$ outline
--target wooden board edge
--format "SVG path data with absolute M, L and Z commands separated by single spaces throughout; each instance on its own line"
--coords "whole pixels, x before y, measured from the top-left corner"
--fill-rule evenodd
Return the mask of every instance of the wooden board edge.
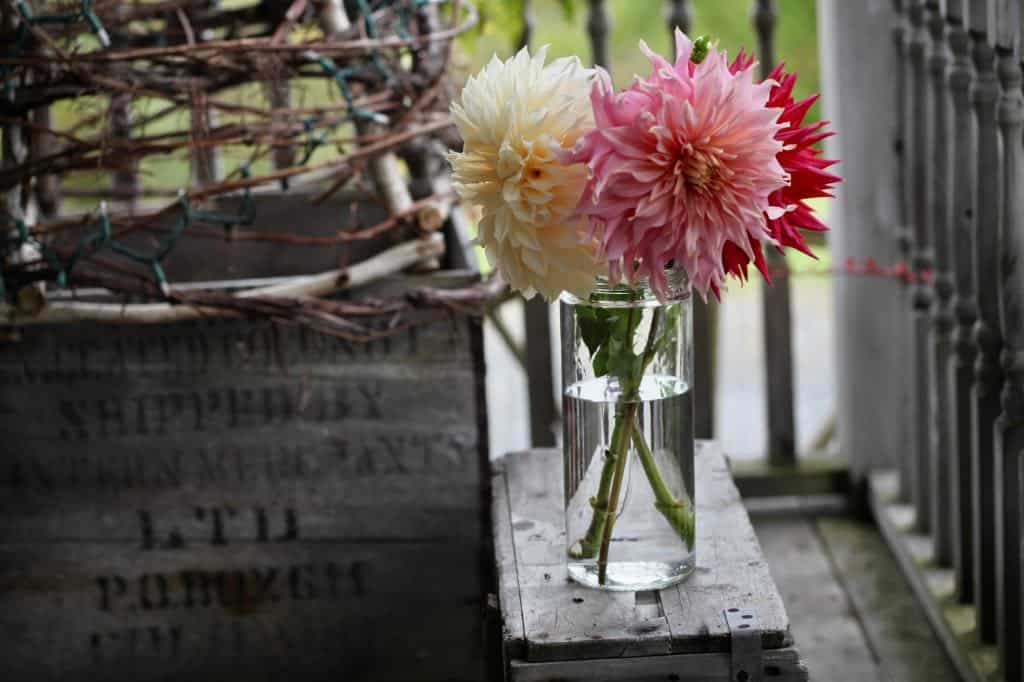
M 730 667 L 731 657 L 729 652 L 722 652 L 604 659 L 574 660 L 533 663 L 517 660 L 511 661 L 509 682 L 600 682 L 606 680 L 630 680 L 643 682 L 668 679 L 680 682 L 732 682 Z M 797 648 L 767 650 L 763 652 L 764 676 L 774 682 L 809 682 L 808 668 L 801 660 Z
M 741 505 L 746 513 L 746 522 L 757 546 L 758 552 L 765 561 L 764 552 L 753 526 L 753 522 L 743 500 L 744 496 L 736 477 L 733 461 L 726 455 L 719 442 L 714 440 L 696 440 L 696 456 L 711 457 L 716 460 L 715 464 L 727 468 L 731 473 L 728 484 L 733 490 L 737 496 Z M 788 615 L 785 604 L 777 584 L 769 572 L 769 579 L 771 587 L 774 591 L 776 600 L 780 606 L 786 626 L 784 630 L 776 630 L 762 633 L 762 646 L 767 650 L 780 650 L 791 647 L 795 644 Z M 685 583 L 677 588 L 685 589 Z
M 1001 676 L 988 677 L 974 665 L 957 636 L 951 628 L 939 599 L 929 586 L 927 578 L 928 566 L 922 566 L 912 553 L 907 541 L 907 531 L 892 515 L 896 472 L 880 471 L 869 474 L 869 507 L 883 539 L 896 559 L 900 569 L 925 612 L 930 625 L 963 682 L 1001 682 Z
M 800 459 L 796 467 L 779 467 L 762 460 L 732 460 L 731 465 L 736 485 L 744 498 L 758 497 L 801 496 L 836 494 L 845 494 L 851 490 L 849 467 L 844 459 Z
M 506 670 L 509 662 L 515 658 L 525 657 L 526 644 L 525 635 L 525 622 L 523 618 L 518 572 L 511 522 L 511 514 L 505 469 L 506 465 L 506 457 L 494 462 L 491 488 L 492 494 L 491 506 L 498 602 L 501 613 L 501 624 L 502 652 Z

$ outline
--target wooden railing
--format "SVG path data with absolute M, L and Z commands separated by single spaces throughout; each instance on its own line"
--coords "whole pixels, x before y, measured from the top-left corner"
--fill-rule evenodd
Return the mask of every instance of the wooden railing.
M 767 389 L 765 399 L 768 421 L 768 433 L 765 451 L 768 461 L 775 466 L 788 469 L 796 464 L 793 374 L 789 279 L 781 276 L 771 287 L 765 287 L 763 297 Z M 536 299 L 526 304 L 527 356 L 531 410 L 531 432 L 534 445 L 550 445 L 554 443 L 553 425 L 557 420 L 555 411 L 547 305 Z M 717 316 L 715 304 L 696 301 L 694 315 L 695 357 L 695 431 L 698 438 L 713 436 L 715 384 L 715 351 Z M 774 45 L 776 9 L 774 0 L 752 0 L 751 16 L 757 36 L 762 75 L 766 76 L 775 64 Z M 592 63 L 609 67 L 609 39 L 613 29 L 604 0 L 587 0 L 586 30 L 590 41 Z M 665 4 L 665 14 L 670 35 L 678 27 L 687 32 L 701 28 L 692 26 L 693 16 L 689 0 L 668 0 Z M 522 44 L 529 44 L 533 26 L 529 1 L 523 3 L 524 10 Z M 770 266 L 782 267 L 781 258 L 773 249 L 767 249 Z
M 834 30 L 833 60 L 864 57 L 857 65 L 835 64 L 824 76 L 833 79 L 839 117 L 875 117 L 881 122 L 840 127 L 847 181 L 840 255 L 871 247 L 910 258 L 913 281 L 904 287 L 900 313 L 879 305 L 876 321 L 865 323 L 872 300 L 853 290 L 838 297 L 838 325 L 860 335 L 856 342 L 873 349 L 873 357 L 854 349 L 840 354 L 840 378 L 853 376 L 854 390 L 841 390 L 840 427 L 854 470 L 864 473 L 888 462 L 898 470 L 899 484 L 878 473 L 871 475 L 870 500 L 886 533 L 966 679 L 1024 681 L 1024 639 L 1022 635 L 1022 512 L 1024 433 L 1024 106 L 1021 41 L 1024 30 L 1024 0 L 893 0 L 891 8 L 825 0 L 827 29 Z M 883 221 L 865 205 L 885 205 L 890 195 L 896 203 L 886 238 L 874 240 L 871 230 Z M 891 81 L 890 93 L 867 99 L 859 88 L 872 77 Z M 876 30 L 888 23 L 894 39 L 892 53 L 879 52 Z M 871 181 L 892 166 L 892 183 L 871 189 Z M 884 373 L 898 362 L 909 369 Z M 884 448 L 881 458 L 865 451 Z M 870 74 L 858 80 L 856 69 Z

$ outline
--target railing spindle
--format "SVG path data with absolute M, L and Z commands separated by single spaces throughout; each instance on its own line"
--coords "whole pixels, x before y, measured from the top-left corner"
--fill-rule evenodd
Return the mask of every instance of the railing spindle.
M 714 407 L 716 378 L 716 364 L 718 313 L 717 303 L 712 300 L 704 301 L 695 298 L 693 305 L 694 369 L 694 435 L 699 438 L 712 438 L 714 433 L 715 412 Z M 670 52 L 674 44 L 674 33 L 677 28 L 688 34 L 692 28 L 692 16 L 688 0 L 667 0 L 666 11 L 666 20 L 669 37 Z
M 517 43 L 518 48 L 529 47 L 531 43 L 534 27 L 534 21 L 531 4 L 531 0 L 521 0 L 521 31 Z
M 910 115 L 912 138 L 910 162 L 914 236 L 913 271 L 917 275 L 912 294 L 914 353 L 913 369 L 914 435 L 914 449 L 916 465 L 914 497 L 917 526 L 922 533 L 930 533 L 932 528 L 931 509 L 931 452 L 930 387 L 931 383 L 930 362 L 931 325 L 930 312 L 932 296 L 926 277 L 932 266 L 932 257 L 929 208 L 929 137 L 930 81 L 927 71 L 927 55 L 929 39 L 925 21 L 925 7 L 922 0 L 911 0 L 908 9 L 910 24 L 909 54 L 913 72 L 913 79 Z
M 592 48 L 593 63 L 606 69 L 610 67 L 608 48 L 609 20 L 604 0 L 588 0 L 589 9 L 586 25 Z
M 1000 569 L 997 581 L 997 636 L 1004 680 L 1020 680 L 1024 674 L 1021 647 L 1021 613 L 1020 458 L 1024 445 L 1024 270 L 1021 263 L 1024 258 L 1024 104 L 1021 69 L 1018 57 L 1020 10 L 1018 0 L 999 0 L 997 7 L 997 34 L 998 76 L 1003 91 L 998 103 L 997 116 L 1003 147 L 1001 238 L 997 249 L 990 251 L 990 257 L 997 260 L 991 267 L 1000 271 L 999 302 L 999 317 L 1003 340 L 1002 365 L 1007 370 L 1001 396 L 1002 411 L 995 426 L 994 496 L 996 503 L 996 566 Z
M 792 333 L 789 278 L 779 277 L 772 285 L 763 288 L 762 301 L 765 351 L 768 429 L 767 455 L 771 464 L 777 466 L 793 466 L 796 462 L 794 401 L 792 357 Z M 762 79 L 768 76 L 775 64 L 775 30 L 777 14 L 774 0 L 755 0 L 750 14 L 758 37 L 758 55 Z M 775 249 L 767 248 L 765 256 L 770 269 L 782 269 L 786 262 Z
M 910 98 L 912 91 L 913 74 L 909 56 L 910 35 L 905 0 L 893 0 L 895 19 L 892 32 L 898 64 L 894 81 L 895 92 L 894 101 L 897 106 L 895 148 L 897 152 L 896 183 L 895 194 L 898 204 L 899 224 L 895 231 L 898 251 L 904 263 L 911 259 L 913 210 L 909 189 L 912 185 L 910 173 L 911 132 L 913 128 L 909 119 L 911 109 Z M 898 460 L 900 475 L 899 496 L 902 501 L 908 503 L 914 500 L 916 464 L 913 445 L 913 394 L 907 381 L 897 387 L 901 394 L 900 404 L 903 409 L 899 415 L 901 450 Z M 905 325 L 899 325 L 898 340 L 898 354 L 909 362 L 913 357 L 913 330 Z M 900 288 L 901 310 L 911 311 L 911 289 L 909 281 L 904 280 Z
M 932 531 L 936 563 L 945 566 L 953 565 L 953 511 L 950 501 L 952 486 L 952 462 L 949 421 L 948 363 L 951 352 L 951 334 L 954 323 L 951 306 L 953 291 L 950 263 L 950 226 L 949 155 L 950 135 L 948 111 L 950 104 L 947 82 L 948 51 L 946 41 L 946 22 L 943 8 L 937 0 L 928 3 L 927 24 L 931 39 L 928 61 L 932 93 L 929 148 L 932 162 L 929 166 L 930 207 L 929 212 L 934 248 L 932 324 L 933 328 L 931 374 L 931 456 L 931 504 Z
M 550 306 L 539 295 L 523 303 L 525 334 L 526 368 L 530 423 L 530 441 L 533 447 L 550 447 L 556 444 L 556 422 L 558 412 L 555 397 L 555 381 L 552 359 L 552 334 L 550 320 Z M 531 46 L 534 23 L 530 0 L 523 0 L 521 8 L 522 29 L 519 37 L 518 48 Z
M 999 183 L 993 180 L 1000 177 L 999 133 L 995 117 L 1000 90 L 994 67 L 995 52 L 990 40 L 994 35 L 993 0 L 972 0 L 969 27 L 972 38 L 972 54 L 976 75 L 971 95 L 977 121 L 976 212 L 974 251 L 978 318 L 971 336 L 976 350 L 975 374 L 972 392 L 972 461 L 975 580 L 975 602 L 978 614 L 978 632 L 984 642 L 996 641 L 996 581 L 994 479 L 993 463 L 994 459 L 993 426 L 1000 409 L 999 339 L 995 329 L 998 318 L 998 303 L 996 299 L 997 269 L 989 262 L 996 253 L 999 227 Z
M 975 356 L 971 334 L 977 315 L 974 297 L 972 245 L 974 240 L 973 171 L 976 140 L 970 98 L 973 76 L 970 54 L 970 39 L 965 25 L 967 0 L 950 0 L 947 4 L 948 37 L 952 54 L 949 72 L 949 88 L 953 105 L 952 197 L 953 203 L 950 228 L 952 233 L 952 259 L 954 291 L 952 306 L 955 316 L 952 344 L 953 353 L 949 365 L 948 389 L 950 393 L 952 464 L 954 468 L 950 502 L 954 512 L 953 562 L 955 570 L 956 593 L 961 603 L 971 603 L 974 597 L 974 578 L 972 525 L 971 404 L 970 396 Z
M 692 13 L 690 9 L 688 0 L 667 0 L 667 6 L 666 19 L 668 27 L 670 39 L 669 45 L 672 45 L 674 40 L 674 32 L 677 27 L 688 35 L 692 27 Z

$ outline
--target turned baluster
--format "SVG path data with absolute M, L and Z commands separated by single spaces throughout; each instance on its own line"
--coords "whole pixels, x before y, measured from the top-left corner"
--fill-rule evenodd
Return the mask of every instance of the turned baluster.
M 897 104 L 895 148 L 897 155 L 896 195 L 898 204 L 899 223 L 894 232 L 898 252 L 902 262 L 908 262 L 911 256 L 913 212 L 913 207 L 909 190 L 912 185 L 909 160 L 912 149 L 910 136 L 913 128 L 909 118 L 912 91 L 913 73 L 909 58 L 909 31 L 906 0 L 893 0 L 895 14 L 892 33 L 898 63 L 893 81 L 895 92 L 894 100 Z M 902 502 L 912 502 L 914 498 L 916 466 L 913 443 L 913 424 L 912 393 L 908 382 L 900 380 L 895 388 L 900 394 L 899 404 L 903 407 L 899 417 L 901 451 L 898 460 L 900 474 L 899 481 L 899 496 Z M 905 325 L 900 325 L 895 352 L 909 362 L 913 357 L 913 329 Z M 911 310 L 911 290 L 908 280 L 903 280 L 900 290 L 900 310 Z
M 972 334 L 976 355 L 971 404 L 972 439 L 973 523 L 975 598 L 978 616 L 978 632 L 983 641 L 994 642 L 996 637 L 995 507 L 992 492 L 994 477 L 993 425 L 1000 410 L 1001 373 L 999 359 L 1001 344 L 998 334 L 997 268 L 992 260 L 998 246 L 1000 184 L 994 180 L 1000 177 L 999 133 L 995 118 L 1000 89 L 994 66 L 995 51 L 990 41 L 994 34 L 994 14 L 991 0 L 972 0 L 969 24 L 975 73 L 972 98 L 977 124 L 977 143 L 974 246 L 974 280 L 978 306 L 978 316 Z
M 1019 0 L 1000 0 L 997 5 L 997 31 L 998 77 L 1003 90 L 996 109 L 1003 150 L 1001 232 L 997 250 L 990 251 L 991 258 L 998 260 L 990 265 L 999 272 L 999 319 L 1003 342 L 1002 361 L 1005 373 L 1001 396 L 1002 411 L 995 425 L 994 491 L 996 530 L 996 568 L 997 637 L 1004 680 L 1020 680 L 1024 674 L 1021 646 L 1021 541 L 1019 485 L 1021 453 L 1024 449 L 1024 266 L 1024 137 L 1024 93 L 1021 89 L 1022 77 L 1018 54 L 1020 15 Z
M 954 288 L 952 307 L 955 319 L 952 337 L 952 355 L 949 360 L 948 379 L 953 476 L 950 503 L 953 510 L 953 558 L 956 594 L 961 603 L 971 603 L 974 597 L 972 501 L 971 432 L 971 390 L 975 357 L 971 334 L 977 316 L 974 290 L 972 246 L 974 238 L 973 171 L 976 140 L 970 97 L 973 75 L 970 53 L 970 39 L 965 24 L 967 0 L 952 0 L 947 3 L 948 39 L 952 54 L 948 77 L 953 108 L 952 161 L 952 208 L 950 228 L 953 247 L 951 260 Z
M 789 278 L 781 276 L 762 289 L 762 308 L 763 312 L 768 436 L 767 453 L 770 463 L 777 466 L 793 466 L 796 462 L 792 343 L 791 302 Z M 758 39 L 758 55 L 761 78 L 767 77 L 775 65 L 775 27 L 778 20 L 774 0 L 755 0 L 751 10 L 751 16 Z M 775 248 L 767 248 L 764 255 L 771 270 L 785 270 L 785 260 Z
M 688 0 L 667 0 L 667 4 L 666 19 L 668 26 L 670 38 L 670 45 L 672 45 L 674 40 L 674 30 L 678 28 L 689 35 L 692 25 L 692 13 L 689 6 Z
M 923 533 L 931 533 L 931 444 L 930 393 L 931 380 L 930 363 L 932 293 L 928 278 L 932 265 L 931 231 L 929 209 L 929 137 L 930 81 L 927 70 L 927 58 L 929 38 L 925 20 L 925 8 L 922 0 L 911 0 L 908 7 L 910 35 L 908 50 L 913 72 L 910 116 L 912 135 L 910 163 L 913 216 L 913 257 L 912 266 L 915 277 L 912 294 L 914 356 L 912 365 L 914 416 L 914 454 L 916 465 L 913 490 L 918 530 Z
M 517 41 L 518 48 L 530 46 L 532 39 L 534 27 L 534 21 L 531 4 L 531 0 L 521 0 L 521 31 Z
M 588 0 L 588 16 L 586 24 L 587 31 L 591 42 L 593 63 L 606 69 L 610 68 L 608 49 L 609 19 L 604 0 Z
M 946 23 L 943 7 L 937 1 L 928 3 L 927 25 L 931 38 L 928 60 L 932 100 L 930 111 L 928 181 L 930 192 L 929 216 L 934 248 L 933 286 L 931 364 L 931 504 L 932 534 L 935 552 L 934 558 L 939 565 L 953 565 L 953 510 L 950 504 L 950 493 L 952 489 L 952 461 L 949 422 L 948 364 L 951 353 L 951 335 L 954 321 L 952 310 L 953 285 L 950 262 L 950 212 L 949 163 L 950 142 L 949 115 L 950 101 L 947 86 L 948 49 L 946 42 Z

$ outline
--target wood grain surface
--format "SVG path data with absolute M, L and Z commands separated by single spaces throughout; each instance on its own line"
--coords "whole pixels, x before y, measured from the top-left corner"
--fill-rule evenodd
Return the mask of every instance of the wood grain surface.
M 479 320 L 457 313 L 430 311 L 431 322 L 363 346 L 303 329 L 260 321 L 218 320 L 153 327 L 84 325 L 26 329 L 0 348 L 0 672 L 1 680 L 277 680 L 282 678 L 368 680 L 479 680 L 483 670 L 481 596 L 489 589 L 484 568 L 490 556 L 482 344 Z M 467 284 L 472 274 L 397 278 L 379 286 L 374 295 L 389 295 L 410 286 Z

